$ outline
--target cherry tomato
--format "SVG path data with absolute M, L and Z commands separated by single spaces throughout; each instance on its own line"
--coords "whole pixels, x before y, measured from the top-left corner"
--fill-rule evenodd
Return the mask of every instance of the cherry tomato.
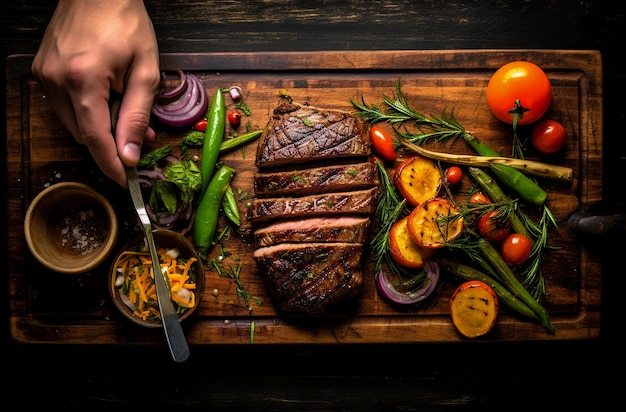
M 519 265 L 525 262 L 530 256 L 532 245 L 531 241 L 524 235 L 516 233 L 512 233 L 504 239 L 501 245 L 501 253 L 504 260 L 511 265 Z
M 546 119 L 537 123 L 533 128 L 531 136 L 531 141 L 534 147 L 540 152 L 546 154 L 550 154 L 555 153 L 561 149 L 564 145 L 567 137 L 566 131 L 562 124 L 554 120 Z
M 506 216 L 502 215 L 498 216 L 498 210 L 493 210 L 486 213 L 481 216 L 478 223 L 478 228 L 480 235 L 492 242 L 501 242 L 510 234 L 510 221 Z
M 207 124 L 207 120 L 205 119 L 201 119 L 195 123 L 194 128 L 196 131 L 205 132 L 206 130 Z
M 392 139 L 386 131 L 379 127 L 373 126 L 370 130 L 370 136 L 372 144 L 374 148 L 381 156 L 387 160 L 391 161 L 395 160 L 397 156 L 395 150 L 394 144 Z
M 492 202 L 491 201 L 488 196 L 481 192 L 475 192 L 470 196 L 469 201 L 469 203 L 478 204 L 489 204 Z
M 490 109 L 497 118 L 509 124 L 513 123 L 515 113 L 519 113 L 517 124 L 524 125 L 537 122 L 546 112 L 550 105 L 552 94 L 550 82 L 544 71 L 533 63 L 525 61 L 514 61 L 500 67 L 491 77 L 487 86 L 486 93 L 487 102 Z M 519 101 L 519 105 L 515 102 Z
M 467 202 L 471 204 L 482 205 L 490 204 L 492 203 L 490 198 L 482 192 L 478 191 L 472 194 Z M 473 211 L 469 216 L 471 217 L 471 222 L 476 222 L 480 213 L 480 212 Z M 480 206 L 476 206 L 476 210 L 480 210 Z
M 451 184 L 454 185 L 458 184 L 461 180 L 462 179 L 463 173 L 460 167 L 456 166 L 450 166 L 446 171 L 446 181 Z
M 228 114 L 228 120 L 230 124 L 234 127 L 238 127 L 241 123 L 242 115 L 239 111 L 233 111 Z

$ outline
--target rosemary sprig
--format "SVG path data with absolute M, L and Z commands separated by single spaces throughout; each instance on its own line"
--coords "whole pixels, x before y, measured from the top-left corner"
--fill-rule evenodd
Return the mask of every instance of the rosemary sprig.
M 242 266 L 241 261 L 239 256 L 235 256 L 235 266 L 230 266 L 224 270 L 219 271 L 221 277 L 226 277 L 234 280 L 236 289 L 237 296 L 241 298 L 244 302 L 248 311 L 252 314 L 253 308 L 250 302 L 254 300 L 259 307 L 263 303 L 261 298 L 254 295 L 249 292 L 245 287 L 240 277 L 241 273 Z
M 351 100 L 353 107 L 357 109 L 356 115 L 371 123 L 383 121 L 398 126 L 406 122 L 409 122 L 419 130 L 418 134 L 405 131 L 401 131 L 397 126 L 396 129 L 398 135 L 411 142 L 417 144 L 422 144 L 428 140 L 443 141 L 451 138 L 455 139 L 463 136 L 468 133 L 463 126 L 454 118 L 454 111 L 452 110 L 448 116 L 445 112 L 441 117 L 435 116 L 429 117 L 413 109 L 408 100 L 408 96 L 402 92 L 399 79 L 396 83 L 396 92 L 394 97 L 383 96 L 383 106 L 373 104 L 367 105 L 362 97 L 361 103 Z
M 396 279 L 402 279 L 402 285 L 397 288 L 409 290 L 423 287 L 428 278 L 423 270 L 416 273 L 410 272 L 405 268 L 395 262 L 390 254 L 390 238 L 389 233 L 393 224 L 401 218 L 408 215 L 409 211 L 406 204 L 406 199 L 400 197 L 391 181 L 383 164 L 378 161 L 377 164 L 379 174 L 381 181 L 381 191 L 375 213 L 378 226 L 378 231 L 370 242 L 370 247 L 375 265 L 376 277 L 384 265 Z
M 546 249 L 556 249 L 548 244 L 548 234 L 550 227 L 557 228 L 557 223 L 554 217 L 548 207 L 544 206 L 542 216 L 536 225 L 525 213 L 518 213 L 535 239 L 531 253 L 531 262 L 520 275 L 522 280 L 522 284 L 528 288 L 532 296 L 537 300 L 546 294 L 545 279 L 541 275 L 540 266 L 543 255 Z
M 370 123 L 385 122 L 392 124 L 395 131 L 402 140 L 396 141 L 396 146 L 407 145 L 403 141 L 416 145 L 420 145 L 428 141 L 442 142 L 451 139 L 462 138 L 467 141 L 474 137 L 454 118 L 454 109 L 448 113 L 444 112 L 442 116 L 427 116 L 419 112 L 412 107 L 407 96 L 401 89 L 400 81 L 396 80 L 395 94 L 391 97 L 384 95 L 382 105 L 374 104 L 367 104 L 362 97 L 360 102 L 351 99 L 352 106 L 358 111 L 354 114 Z M 535 240 L 531 254 L 532 259 L 520 275 L 523 284 L 530 289 L 531 294 L 537 299 L 546 294 L 545 287 L 545 282 L 540 272 L 540 265 L 543 253 L 547 247 L 548 232 L 551 226 L 556 227 L 556 221 L 547 207 L 543 205 L 543 214 L 538 223 L 533 222 L 516 203 L 509 207 L 501 206 L 505 213 L 518 213 L 529 232 Z M 400 211 L 394 208 L 392 199 L 385 206 L 382 200 L 376 213 L 381 217 L 381 231 L 373 240 L 371 244 L 376 259 L 378 271 L 383 262 L 387 260 L 385 253 L 388 249 L 388 230 L 393 223 L 387 220 Z M 477 261 L 475 252 L 466 238 L 464 241 L 458 240 L 450 245 L 454 249 L 465 249 L 471 260 Z M 516 123 L 513 127 L 514 135 L 513 155 L 517 159 L 523 160 L 523 154 L 520 148 L 520 142 L 516 132 Z M 383 180 L 383 196 L 388 189 L 385 185 L 389 183 Z M 416 131 L 410 130 L 406 126 L 412 126 Z
M 376 263 L 375 268 L 376 274 L 382 269 L 383 263 L 390 264 L 390 259 L 388 259 L 389 251 L 389 232 L 393 224 L 403 215 L 407 214 L 406 203 L 406 199 L 403 199 L 399 196 L 390 180 L 386 170 L 382 162 L 378 161 L 376 163 L 381 182 L 381 190 L 378 203 L 376 207 L 375 213 L 379 229 L 377 233 L 371 241 L 370 246 Z

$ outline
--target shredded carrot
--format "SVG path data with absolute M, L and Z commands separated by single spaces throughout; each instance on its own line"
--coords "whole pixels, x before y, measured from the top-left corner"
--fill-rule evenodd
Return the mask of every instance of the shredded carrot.
M 119 293 L 125 293 L 131 303 L 137 307 L 134 315 L 145 320 L 155 320 L 160 319 L 152 266 L 152 262 L 149 252 L 141 250 L 127 250 L 120 255 L 115 263 L 115 268 L 113 282 L 120 275 L 124 277 L 123 285 L 118 288 Z M 183 302 L 175 293 L 182 288 L 192 290 L 196 288 L 195 277 L 193 266 L 195 258 L 186 259 L 172 258 L 164 247 L 157 249 L 160 268 L 169 280 L 173 300 L 178 307 L 177 310 L 179 314 L 191 307 L 195 306 L 195 295 L 191 291 L 190 302 Z

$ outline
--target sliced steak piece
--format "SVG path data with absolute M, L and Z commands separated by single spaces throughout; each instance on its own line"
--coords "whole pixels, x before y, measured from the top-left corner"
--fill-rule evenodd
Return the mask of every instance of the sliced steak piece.
M 352 243 L 284 243 L 277 245 L 261 248 L 254 250 L 253 257 L 259 266 L 267 284 L 269 293 L 279 309 L 285 312 L 315 315 L 327 313 L 332 306 L 347 299 L 359 295 L 364 280 L 360 267 L 363 245 Z
M 255 247 L 265 247 L 280 243 L 305 242 L 330 242 L 363 243 L 367 241 L 370 218 L 366 216 L 335 216 L 330 217 L 316 217 L 294 220 L 285 220 L 270 224 L 264 227 L 259 228 L 254 231 L 254 237 Z
M 298 197 L 258 198 L 253 200 L 251 215 L 252 221 L 265 221 L 278 218 L 286 219 L 299 217 L 327 215 L 350 214 L 364 214 L 371 215 L 375 212 L 377 193 L 378 187 L 365 190 L 320 194 Z
M 278 195 L 296 195 L 355 190 L 370 188 L 379 184 L 377 166 L 369 161 L 364 163 L 336 165 L 286 171 L 259 172 L 255 175 L 254 184 L 256 196 Z
M 371 152 L 367 125 L 363 120 L 343 111 L 319 108 L 312 106 L 300 105 L 286 102 L 278 106 L 265 128 L 258 145 L 256 160 L 256 165 L 260 168 L 302 163 L 322 159 L 327 160 L 363 156 L 368 156 Z

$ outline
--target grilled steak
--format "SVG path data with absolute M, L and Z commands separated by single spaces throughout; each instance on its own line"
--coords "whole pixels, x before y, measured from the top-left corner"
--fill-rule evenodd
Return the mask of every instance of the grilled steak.
M 276 108 L 258 143 L 256 164 L 259 169 L 254 177 L 255 195 L 248 217 L 256 227 L 254 231 L 255 250 L 253 256 L 276 308 L 283 312 L 316 315 L 325 314 L 339 303 L 359 295 L 363 281 L 361 264 L 364 247 L 367 241 L 371 215 L 375 212 L 379 181 L 378 167 L 366 159 L 371 153 L 367 125 L 360 119 L 346 112 L 284 102 Z
M 256 165 L 261 168 L 308 162 L 321 159 L 338 159 L 362 156 L 368 156 L 371 152 L 367 126 L 363 120 L 343 111 L 317 108 L 313 106 L 309 106 L 290 103 L 283 103 L 276 108 L 259 141 L 256 159 Z
M 365 243 L 367 239 L 370 218 L 366 216 L 339 216 L 337 217 L 315 217 L 304 219 L 279 221 L 257 229 L 254 232 L 254 240 L 256 247 L 264 247 L 282 243 L 303 242 L 334 242 L 357 243 Z
M 364 189 L 379 185 L 377 166 L 371 162 L 363 163 L 349 164 L 326 166 L 295 170 L 285 171 L 260 172 L 255 175 L 255 193 L 260 196 L 283 195 L 296 195 Z
M 365 190 L 318 194 L 308 196 L 298 197 L 260 198 L 254 199 L 252 206 L 252 213 L 251 218 L 255 221 L 265 221 L 278 218 L 291 218 L 318 215 L 363 214 L 371 215 L 375 211 L 377 194 L 377 187 Z
M 326 313 L 335 305 L 343 300 L 357 296 L 360 292 L 363 281 L 360 265 L 363 245 L 354 243 L 300 243 L 294 244 L 285 243 L 277 245 L 259 248 L 254 251 L 253 257 L 261 268 L 271 296 L 278 308 L 286 312 L 318 315 Z

